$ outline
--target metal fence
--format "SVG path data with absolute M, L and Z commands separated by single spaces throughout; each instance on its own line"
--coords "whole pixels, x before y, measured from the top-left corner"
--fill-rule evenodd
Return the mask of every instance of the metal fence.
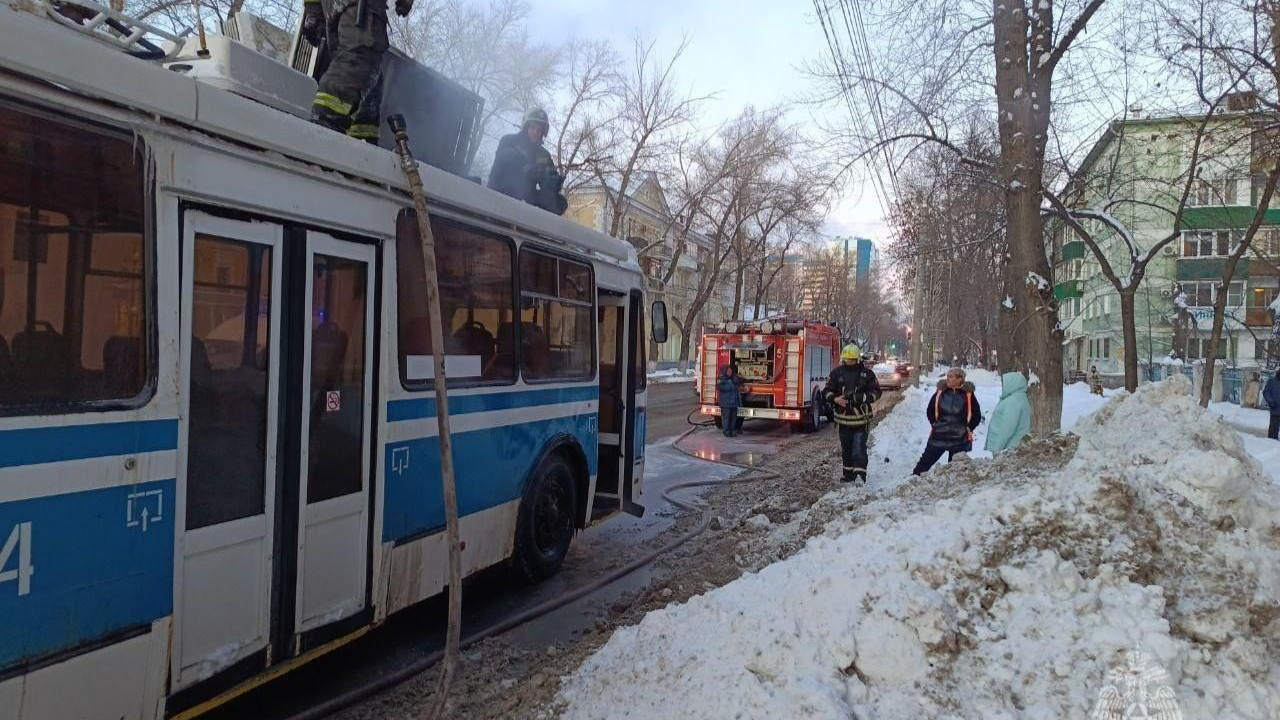
M 1223 401 L 1235 404 L 1240 404 L 1243 387 L 1244 375 L 1244 371 L 1238 368 L 1229 368 L 1221 370 L 1220 374 L 1221 376 L 1222 392 Z

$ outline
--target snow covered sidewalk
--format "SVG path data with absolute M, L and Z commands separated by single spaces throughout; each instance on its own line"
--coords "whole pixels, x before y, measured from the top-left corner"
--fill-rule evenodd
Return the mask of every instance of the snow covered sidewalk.
M 694 382 L 696 378 L 696 370 L 690 369 L 683 371 L 675 368 L 648 373 L 647 377 L 649 383 L 663 384 L 668 383 Z
M 638 625 L 621 629 L 562 684 L 559 698 L 564 720 L 752 719 L 925 718 L 981 720 L 1078 718 L 1120 702 L 1120 718 L 1140 687 L 1155 718 L 1175 703 L 1187 719 L 1275 720 L 1280 703 L 1280 491 L 1247 453 L 1236 433 L 1195 405 L 1181 376 L 1116 398 L 1095 414 L 1075 421 L 1080 443 L 1067 436 L 1032 442 L 990 461 L 954 463 L 906 483 L 882 472 L 882 488 L 864 502 L 862 491 L 844 490 L 847 508 L 798 554 L 686 602 L 651 613 Z M 910 397 L 876 430 L 883 441 L 890 420 L 910 431 L 923 401 Z M 913 432 L 909 444 L 917 451 L 922 436 Z
M 911 472 L 922 452 L 930 431 L 925 411 L 939 380 L 944 376 L 940 374 L 931 378 L 922 378 L 920 387 L 904 389 L 904 397 L 897 409 L 873 430 L 871 440 L 869 482 L 873 488 L 884 489 L 893 487 L 911 477 Z M 1105 404 L 1107 398 L 1090 394 L 1087 385 L 1079 383 L 1064 387 L 1063 430 L 1072 430 L 1080 418 L 1094 412 Z M 968 370 L 967 380 L 974 383 L 976 396 L 985 417 L 989 417 L 994 410 L 1001 394 L 1001 382 L 998 374 L 982 370 Z M 983 450 L 988 426 L 985 419 L 975 433 L 973 458 L 990 458 L 991 454 Z

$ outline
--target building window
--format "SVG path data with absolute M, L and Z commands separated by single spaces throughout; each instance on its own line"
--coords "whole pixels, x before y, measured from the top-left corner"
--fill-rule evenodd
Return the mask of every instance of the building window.
M 1103 348 L 1102 357 L 1110 357 L 1111 353 L 1110 344 L 1110 338 L 1105 338 L 1102 340 Z
M 1257 338 L 1254 344 L 1254 359 L 1260 361 L 1266 361 L 1271 357 L 1275 346 L 1273 340 Z
M 1191 338 L 1187 340 L 1187 359 L 1194 360 L 1206 359 L 1208 350 L 1211 343 L 1210 338 Z M 1225 335 L 1219 339 L 1218 350 L 1215 357 L 1224 361 L 1229 359 L 1229 338 Z
M 1211 307 L 1215 305 L 1218 281 L 1200 281 L 1198 282 L 1182 282 L 1179 287 L 1185 299 L 1185 304 L 1189 307 Z M 1230 283 L 1228 288 L 1227 307 L 1242 307 L 1244 298 L 1244 281 Z
M 1280 228 L 1261 228 L 1257 233 L 1252 244 L 1252 248 L 1255 255 L 1271 258 L 1280 257 Z
M 136 141 L 0 105 L 0 290 L 0 412 L 60 413 L 94 401 L 132 400 L 144 394 L 149 374 L 149 324 L 144 277 L 148 260 L 145 239 L 144 153 Z
M 1249 182 L 1236 177 L 1229 178 L 1198 178 L 1193 185 L 1193 189 L 1188 199 L 1188 206 L 1227 206 L 1241 204 L 1241 188 L 1248 190 Z
M 1187 257 L 1224 257 L 1235 251 L 1244 237 L 1240 231 L 1219 230 L 1211 231 L 1185 232 L 1183 236 L 1183 249 L 1182 256 Z
M 450 386 L 515 382 L 515 355 L 513 269 L 513 246 L 509 239 L 442 218 L 432 217 L 432 228 L 436 245 L 437 275 L 439 280 L 441 313 L 444 324 L 445 364 Z M 397 220 L 397 261 L 399 356 L 402 383 L 410 389 L 429 387 L 434 371 L 420 238 L 415 211 L 403 210 Z
M 521 354 L 523 374 L 527 380 L 550 380 L 589 379 L 595 375 L 594 305 L 595 291 L 593 275 L 589 265 L 525 249 L 520 254 L 521 307 Z
M 1274 287 L 1257 287 L 1249 289 L 1249 307 L 1254 308 L 1268 308 L 1276 298 L 1278 289 Z

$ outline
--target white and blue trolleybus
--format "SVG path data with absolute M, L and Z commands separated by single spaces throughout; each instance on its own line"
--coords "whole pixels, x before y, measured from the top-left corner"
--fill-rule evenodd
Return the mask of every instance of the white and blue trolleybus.
M 314 80 L 232 38 L 209 37 L 210 58 L 194 57 L 189 39 L 164 40 L 137 22 L 78 0 L 63 4 L 6 0 L 0 4 L 0 718 L 20 720 L 184 718 L 347 641 L 396 612 L 445 590 L 447 562 L 428 314 L 416 218 L 395 154 L 312 125 L 305 118 Z M 557 572 L 575 532 L 613 511 L 637 512 L 644 458 L 646 326 L 665 334 L 664 309 L 648 306 L 633 247 L 424 163 L 437 249 L 465 574 L 503 563 L 534 582 Z

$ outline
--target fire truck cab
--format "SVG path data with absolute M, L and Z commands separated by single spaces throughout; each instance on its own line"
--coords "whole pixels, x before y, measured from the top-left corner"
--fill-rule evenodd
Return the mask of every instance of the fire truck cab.
M 699 344 L 700 372 L 696 378 L 701 414 L 714 417 L 719 425 L 720 411 L 716 382 L 723 366 L 734 365 L 746 382 L 741 388 L 742 406 L 738 413 L 739 423 L 748 418 L 774 419 L 795 423 L 803 433 L 816 431 L 829 413 L 822 398 L 822 388 L 838 357 L 840 337 L 838 329 L 826 323 L 784 317 L 752 322 L 732 321 L 707 328 Z

